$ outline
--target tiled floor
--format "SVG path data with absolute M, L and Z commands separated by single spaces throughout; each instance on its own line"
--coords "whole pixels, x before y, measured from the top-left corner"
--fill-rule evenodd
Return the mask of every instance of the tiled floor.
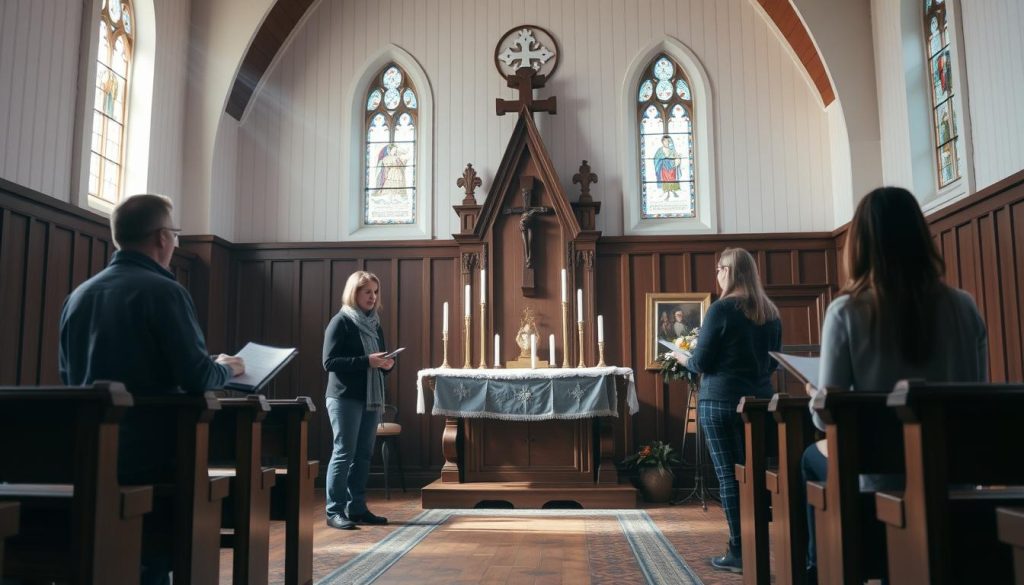
M 530 520 L 526 529 L 517 521 L 514 531 L 481 518 L 452 518 L 452 529 L 426 539 L 376 581 L 382 585 L 400 583 L 465 583 L 598 584 L 628 585 L 641 583 L 629 545 L 616 532 L 615 519 L 595 517 L 540 519 Z M 739 575 L 715 571 L 707 565 L 706 558 L 724 552 L 727 530 L 722 510 L 714 504 L 705 513 L 699 505 L 668 506 L 646 504 L 645 508 L 659 528 L 690 566 L 707 585 L 738 584 L 743 580 Z M 318 581 L 336 568 L 372 546 L 398 526 L 421 512 L 418 490 L 411 490 L 405 494 L 392 492 L 392 500 L 384 500 L 382 492 L 370 491 L 370 506 L 373 511 L 390 519 L 390 526 L 364 527 L 354 531 L 339 531 L 326 526 L 322 505 L 318 505 L 318 516 L 315 527 L 314 582 Z M 283 524 L 273 522 L 271 534 L 270 584 L 283 583 Z M 221 584 L 231 583 L 231 552 L 221 551 Z M 494 552 L 503 550 L 519 556 L 515 559 Z M 535 571 L 515 569 L 524 565 L 542 568 Z M 457 554 L 472 549 L 480 554 Z M 317 494 L 322 504 L 323 493 Z

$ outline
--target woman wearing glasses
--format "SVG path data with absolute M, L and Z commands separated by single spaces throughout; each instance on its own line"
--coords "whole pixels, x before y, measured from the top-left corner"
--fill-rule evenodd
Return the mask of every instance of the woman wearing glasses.
M 768 399 L 773 393 L 770 376 L 778 365 L 767 353 L 781 349 L 781 323 L 778 309 L 765 293 L 753 257 L 742 248 L 730 248 L 722 252 L 717 267 L 717 281 L 723 295 L 710 306 L 702 324 L 696 347 L 689 358 L 682 354 L 676 356 L 685 367 L 702 375 L 699 392 L 698 415 L 719 482 L 721 499 L 728 524 L 730 537 L 726 554 L 709 560 L 716 569 L 738 572 L 742 571 L 738 487 L 734 470 L 735 464 L 744 462 L 743 423 L 736 409 L 741 397 L 751 395 Z

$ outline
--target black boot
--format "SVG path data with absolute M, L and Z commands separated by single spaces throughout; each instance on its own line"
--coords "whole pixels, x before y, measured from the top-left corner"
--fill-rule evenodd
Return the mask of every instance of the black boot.
M 730 546 L 725 555 L 717 557 L 713 557 L 709 559 L 710 564 L 716 569 L 738 573 L 742 573 L 742 560 L 740 554 Z

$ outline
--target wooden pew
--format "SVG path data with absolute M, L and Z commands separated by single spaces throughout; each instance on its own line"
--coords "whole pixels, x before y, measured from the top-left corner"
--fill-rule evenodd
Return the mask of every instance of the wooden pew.
M 271 520 L 285 520 L 285 585 L 311 585 L 313 580 L 312 566 L 313 552 L 313 524 L 316 517 L 316 501 L 314 495 L 314 482 L 319 472 L 319 462 L 308 458 L 308 425 L 315 407 L 311 399 L 307 397 L 299 397 L 289 400 L 269 400 L 270 410 L 262 425 L 264 465 L 273 465 L 279 475 L 271 493 Z
M 744 423 L 745 462 L 734 466 L 739 489 L 742 558 L 743 562 L 743 583 L 748 584 L 770 584 L 769 515 L 769 496 L 766 490 L 765 475 L 767 468 L 767 457 L 777 455 L 777 444 L 775 440 L 774 425 L 768 414 L 769 399 L 761 399 L 748 396 L 741 398 L 737 409 Z
M 174 437 L 173 451 L 174 467 L 136 476 L 153 484 L 155 497 L 153 516 L 147 519 L 144 546 L 169 553 L 172 563 L 174 585 L 219 585 L 219 577 L 221 508 L 223 499 L 229 494 L 230 478 L 224 477 L 211 478 L 209 474 L 209 425 L 216 412 L 220 410 L 220 403 L 211 391 L 198 395 L 179 395 L 135 396 L 134 424 L 154 435 L 168 433 Z
M 19 504 L 15 502 L 4 502 L 0 504 L 0 578 L 3 574 L 3 561 L 4 545 L 7 538 L 16 535 L 18 531 L 19 519 Z
M 1014 578 L 1011 550 L 998 544 L 995 509 L 1000 505 L 1023 505 L 1024 466 L 1020 464 L 1019 448 L 1024 437 L 1024 385 L 982 384 L 933 384 L 900 380 L 887 402 L 902 422 L 905 451 L 906 486 L 904 490 L 880 492 L 876 497 L 878 519 L 885 521 L 890 583 L 928 583 L 939 585 L 958 583 L 1008 583 Z
M 233 549 L 232 583 L 239 584 L 265 585 L 268 581 L 269 561 L 270 493 L 275 481 L 275 469 L 261 466 L 262 448 L 262 423 L 271 409 L 262 395 L 251 395 L 244 398 L 219 398 L 221 410 L 214 418 L 210 427 L 210 446 L 211 476 L 228 478 L 231 483 L 230 494 L 223 500 L 220 547 Z
M 141 536 L 144 514 L 151 510 L 154 489 L 149 486 L 122 487 L 117 481 L 119 421 L 134 402 L 121 383 L 99 382 L 90 387 L 0 387 L 0 483 L 0 500 L 14 500 L 20 504 L 20 533 L 7 541 L 3 570 L 3 576 L 32 582 L 49 581 L 103 584 L 138 583 L 140 574 Z M 0 529 L 9 533 L 10 510 Z
M 902 430 L 893 410 L 886 406 L 887 393 L 856 392 L 827 389 L 813 398 L 812 404 L 825 423 L 828 454 L 827 482 L 806 482 L 808 501 L 815 511 L 817 555 L 819 584 L 861 583 L 870 578 L 885 576 L 884 529 L 876 519 L 873 491 L 860 489 L 861 474 L 881 475 L 890 478 L 903 474 L 903 453 Z
M 998 508 L 997 513 L 998 534 L 1000 541 L 1011 546 L 1013 550 L 1015 573 L 1015 585 L 1024 585 L 1024 508 Z
M 808 536 L 807 529 L 804 488 L 802 484 L 801 459 L 804 451 L 817 437 L 808 408 L 811 397 L 777 394 L 771 399 L 768 409 L 777 423 L 778 443 L 778 467 L 766 471 L 766 486 L 771 495 L 774 542 L 776 582 L 781 584 L 804 585 L 806 578 L 805 568 Z

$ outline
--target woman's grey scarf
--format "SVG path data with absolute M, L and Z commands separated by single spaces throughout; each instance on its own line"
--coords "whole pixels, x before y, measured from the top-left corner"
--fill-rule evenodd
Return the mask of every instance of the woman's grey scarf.
M 341 312 L 352 321 L 358 328 L 363 348 L 367 355 L 383 351 L 379 341 L 378 332 L 380 325 L 379 315 L 374 310 L 368 315 L 357 309 L 344 305 Z M 381 410 L 384 402 L 384 378 L 382 370 L 369 366 L 367 373 L 366 402 L 367 410 Z

